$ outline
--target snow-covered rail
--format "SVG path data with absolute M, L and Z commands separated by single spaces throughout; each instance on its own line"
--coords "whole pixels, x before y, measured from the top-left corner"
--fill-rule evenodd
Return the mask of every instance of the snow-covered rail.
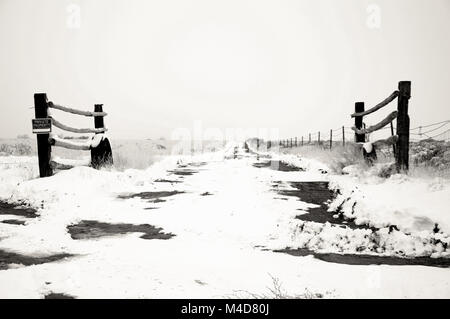
M 104 125 L 104 116 L 108 115 L 103 110 L 103 104 L 96 104 L 94 107 L 94 112 L 82 111 L 59 105 L 47 100 L 47 95 L 44 93 L 34 94 L 35 106 L 35 120 L 33 120 L 33 132 L 37 134 L 40 177 L 47 177 L 53 175 L 53 168 L 51 164 L 51 146 L 60 147 L 74 150 L 87 151 L 91 151 L 91 166 L 98 168 L 107 165 L 113 165 L 113 160 L 111 146 L 109 140 L 104 134 L 107 130 Z M 88 128 L 76 128 L 65 125 L 56 120 L 49 112 L 50 108 L 77 115 L 94 117 L 94 129 Z M 52 133 L 52 125 L 60 129 L 74 133 L 91 133 L 95 134 L 90 142 L 84 143 L 77 143 L 59 138 L 56 134 Z

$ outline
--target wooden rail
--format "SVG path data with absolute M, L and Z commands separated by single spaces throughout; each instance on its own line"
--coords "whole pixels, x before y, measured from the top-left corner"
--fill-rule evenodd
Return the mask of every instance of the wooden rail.
M 398 115 L 398 111 L 394 111 L 391 113 L 384 119 L 378 123 L 374 125 L 367 128 L 362 129 L 358 129 L 355 127 L 350 128 L 355 131 L 356 134 L 362 135 L 371 133 L 380 129 L 391 123 Z
M 391 102 L 397 97 L 399 93 L 398 91 L 394 91 L 390 96 L 375 106 L 370 109 L 366 111 L 351 114 L 351 116 L 352 118 L 357 117 L 362 117 L 372 113 L 380 109 L 385 106 Z
M 51 136 L 48 141 L 51 146 L 54 146 L 61 147 L 74 150 L 89 151 L 91 148 L 91 143 L 87 144 L 87 143 L 84 144 L 66 141 L 56 136 Z
M 108 115 L 107 113 L 103 112 L 97 112 L 83 111 L 55 104 L 53 102 L 49 101 L 48 103 L 48 107 L 51 108 L 60 110 L 65 112 L 74 114 L 79 115 L 90 117 L 104 117 Z
M 80 129 L 67 126 L 63 124 L 56 120 L 57 119 L 52 118 L 53 125 L 63 130 L 75 133 L 85 134 L 88 133 L 93 133 L 98 134 L 107 132 L 107 129 L 105 128 L 93 129 L 88 128 L 84 128 Z

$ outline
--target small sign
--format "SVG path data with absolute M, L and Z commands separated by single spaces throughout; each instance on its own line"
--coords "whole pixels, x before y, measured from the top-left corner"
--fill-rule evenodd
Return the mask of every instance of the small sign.
M 52 122 L 51 118 L 40 118 L 36 119 L 33 119 L 32 121 L 33 133 L 36 134 L 47 134 L 51 132 L 52 130 Z

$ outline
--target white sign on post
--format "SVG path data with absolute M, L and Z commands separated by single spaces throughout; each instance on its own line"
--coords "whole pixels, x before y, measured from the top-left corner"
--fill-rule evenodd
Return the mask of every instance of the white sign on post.
M 33 119 L 32 121 L 33 133 L 36 134 L 46 134 L 51 133 L 52 129 L 52 122 L 51 118 L 40 118 L 36 119 Z

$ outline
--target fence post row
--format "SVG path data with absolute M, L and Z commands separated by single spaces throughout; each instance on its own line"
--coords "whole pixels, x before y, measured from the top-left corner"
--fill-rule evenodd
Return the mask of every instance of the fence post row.
M 369 134 L 379 130 L 390 124 L 391 128 L 391 137 L 387 139 L 377 141 L 372 143 L 374 147 L 372 152 L 366 154 L 365 149 L 363 152 L 367 163 L 372 163 L 376 158 L 376 154 L 375 149 L 381 145 L 392 145 L 396 161 L 396 167 L 398 172 L 407 171 L 409 168 L 409 153 L 410 131 L 410 119 L 408 114 L 409 100 L 411 96 L 411 81 L 400 81 L 398 85 L 398 91 L 394 91 L 391 95 L 373 107 L 366 111 L 364 102 L 355 102 L 355 112 L 350 116 L 355 118 L 355 124 L 352 128 L 355 132 L 355 143 L 365 143 Z M 391 112 L 386 118 L 374 125 L 367 127 L 363 121 L 363 117 L 379 110 L 394 100 L 396 98 L 398 98 L 398 107 L 397 111 Z M 345 126 L 342 126 L 342 144 L 344 147 L 346 143 Z M 332 149 L 333 141 L 333 131 L 331 128 L 329 143 L 330 150 Z M 393 120 L 397 119 L 397 132 L 394 136 Z M 321 132 L 317 131 L 317 137 L 318 145 L 321 145 Z M 308 133 L 308 143 L 312 144 L 311 133 Z M 302 135 L 301 140 L 301 144 L 303 147 L 304 140 Z M 295 146 L 297 146 L 297 137 L 295 137 Z M 292 137 L 289 144 L 292 148 Z M 418 134 L 422 134 L 421 129 Z
M 49 141 L 49 134 L 37 134 L 37 146 L 38 150 L 39 170 L 41 178 L 48 177 L 53 175 L 53 171 L 50 164 L 51 156 L 51 146 L 48 141 Z M 48 113 L 48 104 L 47 95 L 44 93 L 38 93 L 34 95 L 35 111 L 35 119 L 44 118 L 49 118 Z
M 396 150 L 397 154 L 397 171 L 407 171 L 409 167 L 409 141 L 410 119 L 408 113 L 408 103 L 410 98 L 411 92 L 411 81 L 400 81 L 398 88 L 399 93 L 398 98 L 398 104 L 397 127 L 397 135 L 398 137 Z

